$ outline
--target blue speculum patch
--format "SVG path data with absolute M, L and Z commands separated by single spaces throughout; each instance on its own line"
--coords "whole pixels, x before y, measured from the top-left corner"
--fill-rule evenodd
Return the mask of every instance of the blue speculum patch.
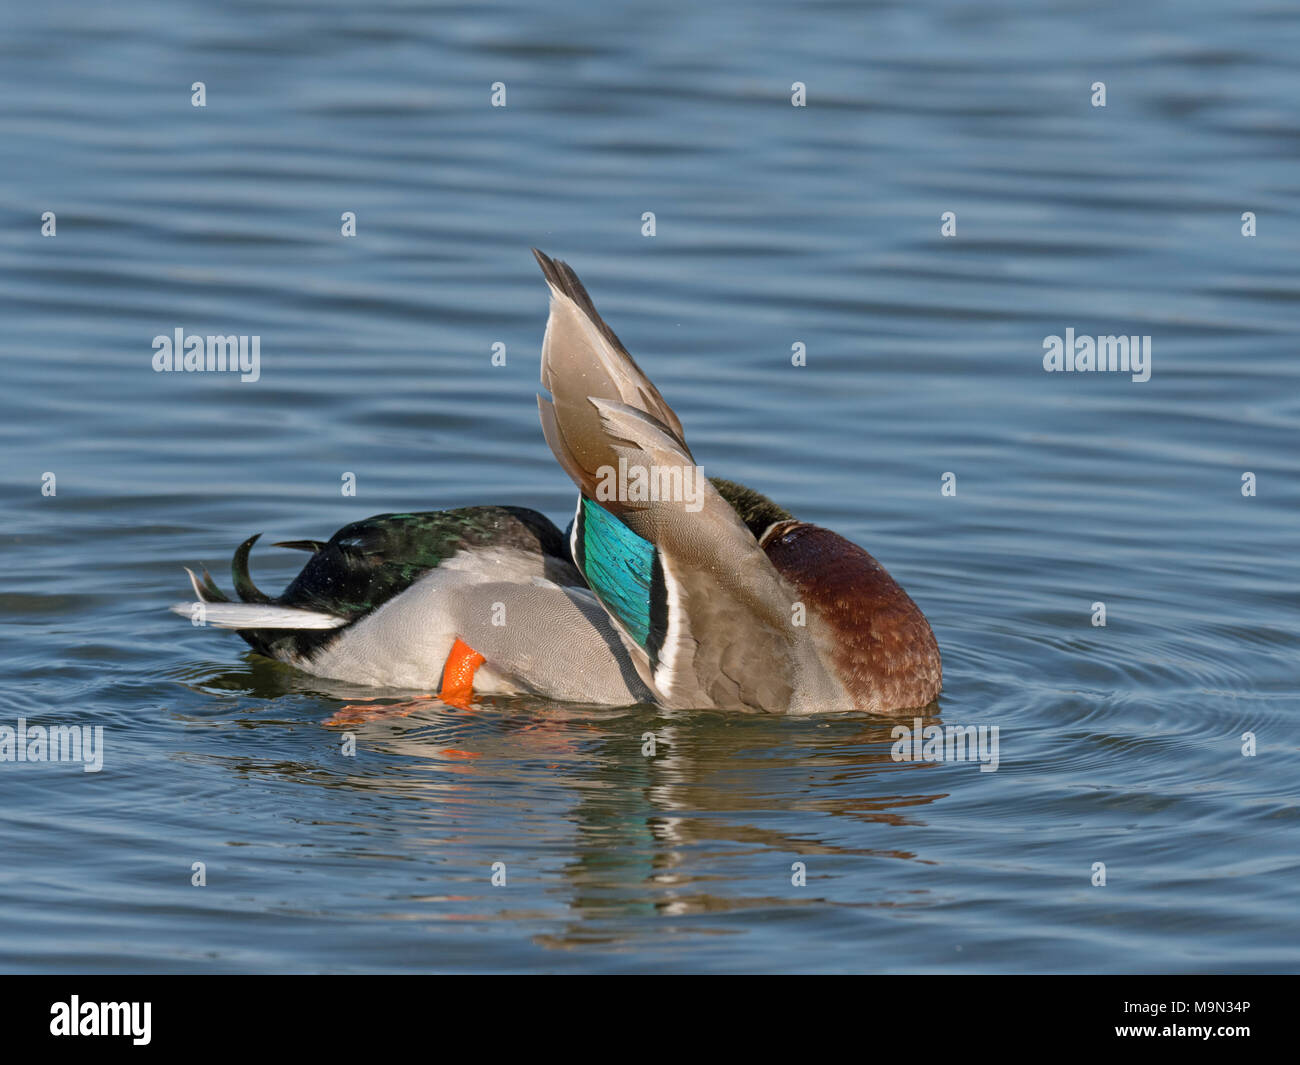
M 605 606 L 623 625 L 628 633 L 642 648 L 647 645 L 650 631 L 651 589 L 655 549 L 653 545 L 632 531 L 620 520 L 584 496 L 582 503 L 582 541 L 584 577 Z

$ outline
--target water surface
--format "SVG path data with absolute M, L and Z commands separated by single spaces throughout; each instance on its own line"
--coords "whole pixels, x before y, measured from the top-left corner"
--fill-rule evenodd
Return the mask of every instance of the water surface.
M 1216 4 L 560 4 L 128 3 L 15 7 L 0 38 L 0 301 L 4 306 L 0 722 L 102 724 L 104 770 L 0 763 L 0 967 L 13 971 L 1293 971 L 1300 968 L 1296 532 L 1300 363 L 1296 363 L 1300 19 L 1266 0 Z M 529 246 L 566 258 L 683 420 L 705 472 L 742 480 L 869 548 L 926 610 L 944 653 L 945 693 L 926 721 L 1000 728 L 999 769 L 892 761 L 889 721 L 848 714 L 803 720 L 486 700 L 468 712 L 436 704 L 355 725 L 356 756 L 343 756 L 338 711 L 364 694 L 294 673 L 165 611 L 187 593 L 181 565 L 207 563 L 218 577 L 241 539 L 319 538 L 372 513 L 500 502 L 534 507 L 566 522 L 573 490 L 541 439 L 534 399 L 547 296 Z M 176 330 L 261 336 L 261 379 L 152 372 L 152 337 Z M 1042 372 L 1042 342 L 1065 332 L 1152 336 L 1152 379 Z M 261 587 L 279 590 L 303 558 L 265 546 L 253 555 Z M 357 237 L 340 236 L 342 212 L 357 213 Z M 806 83 L 808 107 L 791 107 L 792 82 Z M 940 237 L 942 212 L 956 212 L 957 236 Z M 1258 236 L 1242 237 L 1242 211 L 1257 213 Z

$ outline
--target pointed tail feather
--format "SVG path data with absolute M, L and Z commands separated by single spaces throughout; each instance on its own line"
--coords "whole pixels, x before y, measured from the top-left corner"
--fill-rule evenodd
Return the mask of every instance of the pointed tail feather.
M 224 593 L 216 584 L 208 570 L 204 567 L 203 576 L 203 586 L 204 594 L 200 597 L 212 602 L 229 602 L 228 598 Z
M 179 602 L 169 609 L 176 614 L 199 619 L 202 624 L 234 630 L 269 629 L 300 630 L 327 630 L 347 625 L 347 619 L 319 612 L 279 606 L 272 604 L 244 603 L 211 603 L 200 598 L 197 602 Z
M 273 546 L 306 551 L 317 553 L 327 546 L 325 542 L 313 540 L 298 540 L 296 541 L 283 541 L 274 543 Z

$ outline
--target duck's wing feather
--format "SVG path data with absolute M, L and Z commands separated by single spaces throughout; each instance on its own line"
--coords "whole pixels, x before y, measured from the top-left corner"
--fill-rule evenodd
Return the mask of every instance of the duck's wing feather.
M 582 492 L 571 535 L 573 559 L 619 629 L 641 675 L 664 705 L 675 707 L 747 707 L 782 710 L 789 705 L 802 660 L 793 626 L 793 595 L 736 513 L 697 468 L 678 418 L 599 316 L 571 269 L 536 252 L 551 289 L 550 313 L 542 351 L 542 381 L 551 398 L 539 396 L 539 410 L 548 445 Z M 612 499 L 602 487 L 623 460 L 628 471 L 638 467 L 662 482 L 690 488 L 677 499 L 640 499 L 632 491 Z
M 557 385 L 571 386 L 579 383 L 586 395 L 619 401 L 653 416 L 689 455 L 680 421 L 607 323 L 601 318 L 583 284 L 568 264 L 551 258 L 533 248 L 551 292 L 551 305 L 543 346 L 541 382 L 554 395 Z M 587 410 L 570 411 L 570 428 L 575 431 L 574 446 L 581 448 L 583 434 L 578 430 L 587 422 Z
M 327 612 L 353 620 L 369 613 L 403 591 L 433 569 L 466 552 L 510 553 L 528 571 L 520 576 L 545 576 L 571 568 L 561 532 L 542 514 L 521 507 L 477 506 L 443 511 L 380 515 L 345 526 L 309 558 L 303 569 L 276 602 L 280 604 Z

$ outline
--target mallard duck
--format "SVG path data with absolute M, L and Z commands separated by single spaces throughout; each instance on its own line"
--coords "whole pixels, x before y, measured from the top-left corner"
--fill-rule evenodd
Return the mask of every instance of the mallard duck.
M 278 545 L 312 552 L 301 574 L 275 599 L 258 592 L 247 571 L 253 537 L 236 551 L 232 568 L 239 604 L 228 600 L 205 570 L 202 581 L 190 573 L 196 600 L 172 608 L 204 623 L 237 630 L 255 650 L 316 675 L 372 686 L 433 691 L 457 700 L 474 693 L 531 693 L 562 701 L 620 705 L 649 702 L 673 709 L 743 709 L 798 713 L 845 709 L 884 713 L 927 706 L 942 685 L 938 645 L 922 612 L 871 554 L 829 530 L 804 522 L 743 484 L 701 476 L 678 418 L 600 315 L 571 267 L 535 251 L 552 296 L 542 352 L 540 415 L 546 442 L 580 492 L 567 539 L 546 516 L 520 507 L 486 506 L 425 513 L 381 515 L 348 525 L 327 541 L 291 541 Z

